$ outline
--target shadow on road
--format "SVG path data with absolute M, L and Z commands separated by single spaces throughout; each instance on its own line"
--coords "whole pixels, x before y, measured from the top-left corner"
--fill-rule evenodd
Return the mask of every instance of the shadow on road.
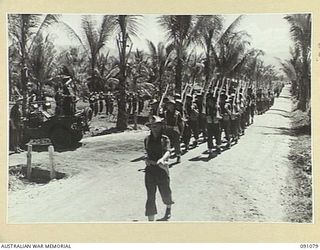
M 145 156 L 140 156 L 142 157 L 139 157 L 130 161 L 131 162 L 136 162 L 143 161 L 145 158 Z
M 29 181 L 27 178 L 27 166 L 23 164 L 19 164 L 21 165 L 11 166 L 9 168 L 9 174 L 19 176 L 19 179 L 22 179 L 29 182 L 33 182 L 39 184 L 46 184 L 50 182 L 51 181 L 50 172 L 49 170 L 42 169 L 38 167 L 33 167 L 31 171 L 31 177 Z M 68 176 L 64 173 L 56 171 L 55 174 L 55 179 L 59 180 L 60 179 L 67 177 Z
M 311 133 L 311 127 L 307 125 L 306 126 L 302 126 L 295 128 L 291 128 L 277 127 L 259 126 L 262 127 L 268 128 L 276 130 L 275 132 L 266 132 L 261 134 L 268 135 L 286 135 L 291 136 L 306 135 L 310 135 Z
M 268 112 L 264 115 L 278 115 L 282 116 L 286 118 L 290 118 L 293 116 L 291 115 L 287 115 L 275 112 L 269 112 L 271 111 Z
M 79 142 L 77 142 L 77 143 L 69 147 L 54 147 L 54 150 L 59 153 L 69 151 L 74 151 L 83 146 L 83 143 Z M 48 149 L 49 145 L 33 145 L 32 150 L 32 151 L 37 152 L 44 152 L 48 151 Z M 27 145 L 26 144 L 23 148 L 26 152 L 27 148 Z
M 223 147 L 222 146 L 221 151 L 219 154 L 217 151 L 212 152 L 214 153 L 210 155 L 209 154 L 208 150 L 205 151 L 201 154 L 206 154 L 207 156 L 200 155 L 193 158 L 189 159 L 189 161 L 199 161 L 208 162 L 213 159 L 217 157 L 217 156 L 225 151 L 229 150 L 231 148 Z
M 176 165 L 181 164 L 177 162 L 174 162 L 169 164 L 169 168 L 171 168 Z
M 111 134 L 116 133 L 124 132 L 124 130 L 121 130 L 115 127 L 111 127 L 113 128 L 106 129 L 97 133 L 94 133 L 94 131 L 92 131 L 92 135 L 91 136 L 93 137 L 98 136 Z
M 289 96 L 280 96 L 277 98 L 290 99 L 292 98 Z
M 274 108 L 270 108 L 269 111 L 278 111 L 288 113 L 292 113 L 286 110 Z M 268 113 L 269 113 L 269 112 L 268 111 Z

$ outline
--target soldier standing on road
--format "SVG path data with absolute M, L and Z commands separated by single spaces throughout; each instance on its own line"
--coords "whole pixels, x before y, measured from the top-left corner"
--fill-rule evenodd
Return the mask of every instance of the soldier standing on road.
M 89 98 L 89 102 L 91 110 L 94 111 L 95 96 L 93 91 L 92 93 L 91 91 Z
M 186 98 L 186 117 L 188 121 L 187 122 L 191 131 L 191 132 L 186 131 L 185 144 L 187 148 L 187 144 L 188 146 L 191 138 L 191 133 L 193 134 L 194 138 L 193 146 L 197 147 L 196 146 L 198 145 L 199 133 L 199 124 L 198 119 L 199 113 L 197 105 L 194 103 L 193 102 L 193 98 L 191 94 L 188 94 Z
M 257 110 L 257 114 L 260 115 L 262 112 L 262 89 L 258 89 L 256 96 L 257 96 L 256 105 Z
M 147 125 L 150 128 L 151 132 L 144 140 L 144 144 L 146 152 L 146 156 L 145 181 L 145 185 L 147 192 L 147 200 L 145 208 L 145 214 L 148 218 L 149 221 L 154 221 L 155 217 L 157 213 L 156 200 L 156 191 L 158 187 L 163 202 L 166 206 L 166 211 L 164 217 L 157 221 L 167 221 L 171 216 L 171 205 L 175 203 L 172 200 L 172 193 L 170 187 L 170 183 L 168 163 L 167 162 L 170 156 L 170 142 L 168 137 L 163 134 L 163 119 L 157 116 L 153 116 L 151 120 Z
M 169 137 L 171 145 L 174 147 L 176 156 L 177 158 L 177 163 L 181 163 L 181 155 L 180 140 L 180 136 L 182 129 L 183 124 L 182 123 L 182 118 L 180 112 L 176 110 L 175 106 L 176 104 L 174 100 L 168 100 L 167 104 L 167 108 L 165 112 L 164 113 L 166 124 L 165 134 Z
M 215 139 L 216 143 L 217 153 L 221 153 L 221 127 L 220 122 L 221 118 L 220 118 L 216 115 L 220 108 L 217 104 L 217 98 L 213 96 L 213 94 L 212 93 L 208 93 L 206 97 L 206 114 L 205 112 L 207 124 L 207 135 L 208 133 L 207 144 L 210 158 L 212 156 L 213 152 L 213 138 Z
M 133 93 L 130 92 L 128 96 L 127 97 L 127 101 L 128 107 L 127 112 L 129 115 L 132 114 L 133 99 Z
M 111 114 L 112 116 L 114 109 L 114 103 L 115 99 L 113 94 L 111 93 L 110 92 L 109 107 L 109 114 Z
M 203 136 L 203 140 L 205 143 L 207 136 L 207 131 L 206 116 L 205 111 L 203 109 L 203 94 L 198 94 L 196 99 L 196 103 L 199 111 L 198 121 L 200 133 L 201 131 Z
M 107 116 L 109 113 L 109 106 L 110 94 L 108 91 L 107 94 L 105 96 L 105 100 L 106 114 Z
M 239 111 L 238 106 L 235 102 L 236 95 L 235 94 L 231 94 L 230 98 L 231 112 L 232 110 L 231 117 L 231 131 L 232 137 L 234 142 L 237 143 L 240 136 L 240 123 L 239 118 L 240 120 L 240 115 Z
M 240 119 L 239 117 L 240 121 L 240 131 L 241 131 L 240 135 L 244 135 L 245 134 L 246 124 L 246 103 L 244 99 L 242 94 L 238 95 L 240 96 Z
M 104 93 L 101 91 L 99 95 L 99 113 L 102 113 L 103 111 L 103 105 L 104 107 L 103 103 L 104 97 Z
M 250 109 L 250 119 L 249 123 L 252 124 L 253 124 L 254 120 L 254 117 L 256 105 L 256 100 L 255 95 L 252 90 L 253 89 L 249 89 L 248 91 L 250 98 L 250 103 L 249 101 Z
M 231 128 L 231 107 L 228 99 L 228 95 L 226 93 L 222 93 L 221 96 L 221 100 L 220 104 L 222 120 L 222 128 L 224 131 L 227 142 L 227 148 L 230 148 L 231 144 L 230 140 Z
M 248 108 L 247 110 L 248 104 L 246 98 L 241 94 L 240 93 L 241 106 L 243 113 L 242 111 L 241 118 L 241 122 L 242 134 L 244 135 L 247 124 L 246 125 L 247 118 Z
M 62 92 L 61 88 L 57 85 L 56 87 L 55 85 L 55 92 L 56 92 L 54 97 L 56 105 L 55 110 L 55 115 L 62 115 L 63 113 L 63 99 Z
M 99 98 L 99 93 L 98 92 L 94 92 L 94 115 L 97 116 L 99 108 L 98 104 Z
M 132 114 L 135 114 L 137 112 L 138 106 L 138 97 L 136 93 L 134 93 L 132 97 Z
M 69 77 L 64 77 L 65 82 L 66 81 L 63 85 L 62 91 L 63 101 L 63 113 L 65 116 L 69 116 L 73 114 L 73 97 L 71 93 L 72 93 L 70 83 L 73 80 Z
M 175 107 L 178 112 L 180 113 L 182 120 L 181 124 L 180 137 L 180 143 L 182 139 L 183 139 L 185 126 L 186 124 L 184 117 L 183 104 L 181 99 L 177 99 L 175 100 L 176 104 L 176 107 Z
M 139 114 L 143 111 L 144 107 L 144 101 L 143 97 L 139 91 L 138 93 L 138 114 Z
M 17 100 L 13 107 L 11 108 L 10 115 L 10 130 L 11 128 L 10 134 L 12 137 L 13 150 L 17 153 L 23 152 L 23 151 L 20 147 L 22 139 L 22 115 L 20 105 L 20 101 L 22 101 L 22 98 L 21 100 Z

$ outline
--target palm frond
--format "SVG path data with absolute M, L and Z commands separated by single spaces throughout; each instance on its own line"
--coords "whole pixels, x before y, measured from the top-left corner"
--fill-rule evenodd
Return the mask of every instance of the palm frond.
M 237 17 L 227 28 L 222 34 L 218 40 L 217 41 L 215 46 L 214 44 L 214 47 L 219 44 L 221 44 L 225 42 L 228 38 L 233 31 L 234 33 L 235 28 L 239 25 L 244 16 L 245 15 L 241 15 Z
M 112 15 L 104 15 L 103 18 L 100 28 L 99 33 L 98 50 L 103 47 L 108 38 L 111 36 L 113 30 L 114 30 L 116 22 L 116 16 Z
M 141 22 L 140 24 L 141 19 L 141 15 L 119 15 L 114 17 L 113 21 L 116 33 L 124 32 L 130 36 L 138 36 L 139 26 L 140 28 Z
M 87 43 L 88 43 L 91 54 L 91 57 L 95 57 L 96 53 L 97 55 L 98 47 L 99 35 L 95 27 L 96 25 L 97 24 L 93 21 L 91 16 L 87 15 L 84 15 L 81 20 L 82 24 L 82 28 L 84 32 Z
M 149 50 L 151 53 L 151 55 L 153 58 L 157 56 L 157 49 L 152 41 L 148 40 L 147 41 L 147 45 L 149 49 Z

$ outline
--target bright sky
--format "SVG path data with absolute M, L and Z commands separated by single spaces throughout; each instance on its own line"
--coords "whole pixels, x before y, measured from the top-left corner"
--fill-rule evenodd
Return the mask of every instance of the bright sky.
M 265 54 L 264 59 L 266 64 L 275 64 L 278 68 L 279 64 L 275 58 L 286 59 L 290 58 L 289 51 L 289 47 L 294 45 L 290 38 L 289 25 L 284 18 L 285 14 L 251 14 L 245 16 L 236 30 L 245 30 L 251 37 L 251 44 L 253 48 L 264 50 Z M 150 40 L 156 44 L 161 41 L 165 41 L 165 33 L 161 26 L 157 22 L 158 15 L 143 15 L 140 22 L 141 26 L 139 32 L 139 37 L 132 38 L 134 44 L 132 49 L 140 49 L 147 50 L 146 39 Z M 82 34 L 81 25 L 81 15 L 63 15 L 62 20 L 71 26 L 78 34 Z M 58 38 L 54 41 L 59 45 L 65 45 L 72 44 L 72 41 L 65 36 L 63 31 L 59 33 L 55 32 Z M 109 50 L 113 55 L 116 51 L 115 38 L 111 39 L 105 46 L 105 50 Z M 226 28 L 234 20 L 239 16 L 237 15 L 223 15 L 225 19 Z M 97 24 L 100 24 L 101 16 L 98 15 L 94 17 L 97 20 Z

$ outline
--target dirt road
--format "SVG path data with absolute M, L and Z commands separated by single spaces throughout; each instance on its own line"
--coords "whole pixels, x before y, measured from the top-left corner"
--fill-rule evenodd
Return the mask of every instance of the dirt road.
M 287 222 L 286 211 L 288 207 L 287 197 L 288 187 L 292 182 L 290 167 L 288 158 L 290 140 L 294 139 L 287 131 L 290 127 L 290 115 L 292 103 L 289 94 L 289 88 L 285 87 L 280 97 L 275 100 L 275 105 L 264 115 L 256 116 L 254 124 L 249 127 L 238 143 L 218 156 L 209 160 L 206 153 L 207 145 L 203 144 L 183 155 L 181 164 L 172 166 L 170 174 L 174 201 L 173 212 L 171 221 L 230 221 L 263 222 Z M 144 184 L 144 174 L 141 170 L 144 166 L 144 162 L 137 159 L 143 155 L 143 139 L 149 131 L 129 132 L 86 138 L 82 140 L 83 145 L 76 150 L 61 153 L 55 152 L 56 169 L 67 174 L 67 178 L 52 181 L 48 184 L 42 185 L 26 185 L 23 189 L 9 192 L 8 200 L 9 204 L 8 223 L 53 222 L 95 222 L 124 221 L 129 222 L 134 220 L 145 221 L 144 210 L 146 195 Z M 47 152 L 33 153 L 33 160 L 34 166 L 46 166 L 49 161 Z M 10 155 L 10 166 L 26 162 L 26 154 Z M 158 195 L 157 200 L 159 214 L 158 217 L 162 216 L 165 208 Z

